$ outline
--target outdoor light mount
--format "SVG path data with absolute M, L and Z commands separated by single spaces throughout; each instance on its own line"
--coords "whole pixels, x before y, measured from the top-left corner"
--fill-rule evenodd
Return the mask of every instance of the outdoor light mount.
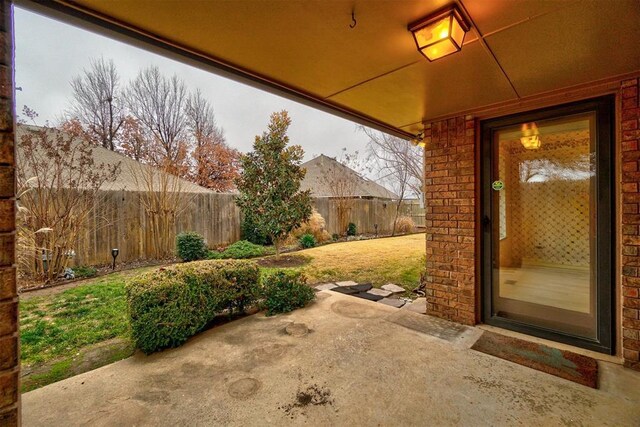
M 114 248 L 111 250 L 111 254 L 113 258 L 112 270 L 115 270 L 116 259 L 119 253 L 119 249 L 118 248 Z
M 408 25 L 408 29 L 413 35 L 418 51 L 431 62 L 444 57 L 461 50 L 466 33 L 470 30 L 471 26 L 455 4 L 453 4 L 439 10 L 428 16 L 413 22 Z
M 425 145 L 424 138 L 424 132 L 422 131 L 415 135 L 415 137 L 411 139 L 411 143 L 415 146 L 418 146 L 424 148 L 426 144 Z

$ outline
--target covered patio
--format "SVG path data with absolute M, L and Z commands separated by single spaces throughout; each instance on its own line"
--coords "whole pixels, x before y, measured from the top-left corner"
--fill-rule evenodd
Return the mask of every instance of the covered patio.
M 329 291 L 321 291 L 315 303 L 291 314 L 271 317 L 258 314 L 214 328 L 195 337 L 182 347 L 149 356 L 138 354 L 130 358 L 42 388 L 23 395 L 23 422 L 25 426 L 136 425 L 140 426 L 179 425 L 313 425 L 317 426 L 410 425 L 472 425 L 476 426 L 519 425 L 634 425 L 640 417 L 640 374 L 609 362 L 600 362 L 600 389 L 596 390 L 469 349 L 484 330 L 452 324 L 434 334 L 417 331 L 428 329 L 429 317 L 407 310 L 398 309 Z

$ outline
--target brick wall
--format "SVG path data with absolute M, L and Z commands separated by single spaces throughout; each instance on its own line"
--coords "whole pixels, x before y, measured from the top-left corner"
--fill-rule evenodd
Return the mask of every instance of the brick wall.
M 467 115 L 425 125 L 425 198 L 427 273 L 426 282 L 427 304 L 427 314 L 466 324 L 474 324 L 476 320 L 475 307 L 475 186 L 475 119 Z
M 638 78 L 622 82 L 621 97 L 621 121 L 620 125 L 622 168 L 622 265 L 622 314 L 623 356 L 625 360 L 625 366 L 640 370 L 640 190 L 640 108 L 638 99 L 639 85 Z
M 13 39 L 11 5 L 8 1 L 0 0 L 0 201 L 0 425 L 17 425 L 19 421 L 19 402 L 18 383 L 19 379 L 18 302 L 16 290 L 15 249 L 15 187 L 14 168 L 15 164 L 13 131 L 14 127 L 13 78 Z

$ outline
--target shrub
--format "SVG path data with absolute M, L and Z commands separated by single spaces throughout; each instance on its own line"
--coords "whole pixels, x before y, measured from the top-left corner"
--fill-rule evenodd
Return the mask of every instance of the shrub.
M 300 246 L 303 248 L 310 248 L 315 247 L 317 243 L 315 237 L 311 234 L 305 234 L 300 237 Z
M 262 246 L 254 244 L 250 242 L 241 240 L 229 246 L 223 252 L 213 251 L 209 251 L 207 255 L 207 259 L 242 259 L 258 257 L 266 254 L 266 248 Z
M 207 254 L 206 259 L 211 260 L 217 260 L 224 259 L 224 256 L 222 252 L 215 251 L 213 250 L 209 250 Z
M 182 232 L 176 238 L 176 253 L 179 258 L 186 262 L 207 258 L 208 250 L 203 237 L 195 232 Z
M 97 269 L 93 267 L 85 266 L 77 266 L 79 267 L 74 267 L 72 268 L 74 275 L 75 278 L 88 278 L 96 276 L 97 272 Z
M 338 241 L 340 238 L 339 234 L 335 233 L 333 233 L 332 236 L 332 240 L 334 241 Z
M 291 232 L 296 240 L 300 240 L 306 233 L 312 235 L 317 243 L 321 243 L 330 240 L 330 235 L 325 229 L 326 223 L 321 214 L 314 209 L 309 219 Z
M 315 294 L 314 290 L 307 286 L 305 276 L 298 272 L 290 272 L 278 271 L 273 273 L 265 275 L 262 281 L 264 289 L 264 295 L 265 299 L 264 304 L 267 310 L 267 317 L 276 314 L 289 312 L 304 306 L 315 298 Z
M 271 238 L 264 233 L 263 231 L 259 230 L 255 222 L 250 215 L 246 215 L 243 219 L 241 225 L 241 239 L 248 241 L 257 245 L 271 245 L 272 243 Z
M 411 217 L 403 216 L 397 219 L 395 223 L 395 230 L 400 233 L 410 233 L 414 231 L 415 229 L 415 224 Z
M 357 228 L 355 223 L 351 222 L 348 224 L 347 231 L 347 236 L 355 236 L 357 232 Z
M 240 259 L 257 257 L 265 254 L 265 249 L 263 246 L 257 245 L 245 240 L 241 240 L 234 243 L 225 249 L 222 253 L 224 258 Z
M 147 354 L 166 348 L 179 346 L 192 336 L 203 329 L 215 316 L 226 310 L 241 310 L 254 303 L 260 295 L 259 270 L 256 264 L 249 261 L 202 261 L 185 264 L 180 264 L 164 268 L 135 277 L 125 286 L 132 334 L 137 347 Z

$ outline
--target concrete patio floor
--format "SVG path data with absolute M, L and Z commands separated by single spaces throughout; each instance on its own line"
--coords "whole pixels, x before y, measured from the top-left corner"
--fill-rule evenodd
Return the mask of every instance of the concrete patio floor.
M 327 291 L 318 293 L 318 301 L 306 308 L 286 315 L 268 317 L 258 314 L 214 328 L 195 337 L 182 347 L 149 356 L 139 355 L 22 395 L 24 426 L 79 425 L 106 426 L 186 425 L 191 426 L 233 425 L 457 425 L 472 426 L 521 425 L 606 425 L 627 426 L 640 425 L 640 374 L 609 362 L 600 362 L 600 389 L 596 390 L 468 349 L 483 330 L 453 325 L 437 334 L 445 339 L 419 332 L 421 323 L 430 320 L 427 316 Z

